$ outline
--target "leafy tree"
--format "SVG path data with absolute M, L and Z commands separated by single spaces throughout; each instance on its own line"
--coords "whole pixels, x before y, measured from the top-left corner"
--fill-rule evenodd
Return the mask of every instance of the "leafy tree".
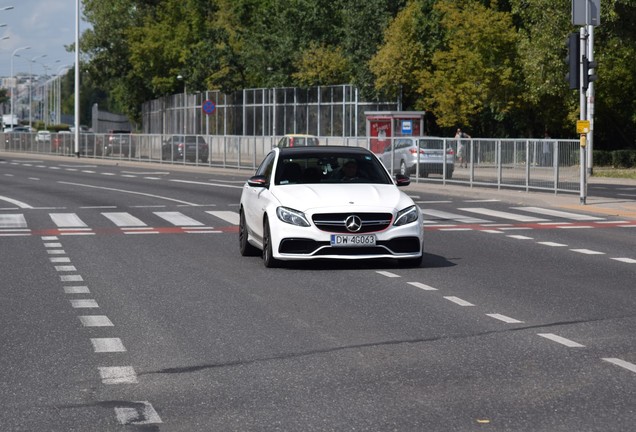
M 443 48 L 437 50 L 433 56 L 431 69 L 423 70 L 419 77 L 420 90 L 424 95 L 423 99 L 427 107 L 435 113 L 439 125 L 443 127 L 468 126 L 487 136 L 494 130 L 493 123 L 503 121 L 518 102 L 517 73 L 515 62 L 517 35 L 512 23 L 511 13 L 497 11 L 494 7 L 487 7 L 476 1 L 470 0 L 459 4 L 450 0 L 440 0 L 434 8 L 442 14 L 441 24 L 445 31 L 445 43 Z
M 310 43 L 309 47 L 303 51 L 302 55 L 298 63 L 298 72 L 292 74 L 292 78 L 302 86 L 315 86 L 339 83 L 345 83 L 349 82 L 350 76 L 350 66 L 348 61 L 344 56 L 341 47 L 331 47 L 314 43 Z
M 429 34 L 422 34 L 422 29 L 428 27 L 421 24 L 425 21 L 424 7 L 422 1 L 412 0 L 397 15 L 388 26 L 384 34 L 384 43 L 378 50 L 376 54 L 369 62 L 370 69 L 376 77 L 375 86 L 382 94 L 394 96 L 402 95 L 407 101 L 407 106 L 413 104 L 417 106 L 422 104 L 416 102 L 421 96 L 418 87 L 418 78 L 422 68 L 431 63 L 431 53 L 427 46 Z M 435 46 L 435 38 L 431 38 L 433 42 L 431 45 Z

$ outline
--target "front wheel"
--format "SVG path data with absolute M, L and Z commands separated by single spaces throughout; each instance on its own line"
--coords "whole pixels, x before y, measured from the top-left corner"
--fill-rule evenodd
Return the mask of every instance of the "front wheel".
M 259 250 L 248 242 L 248 231 L 243 210 L 240 211 L 239 234 L 239 251 L 242 256 L 254 256 L 258 255 Z
M 270 268 L 274 268 L 279 266 L 279 261 L 273 257 L 272 248 L 271 238 L 271 234 L 268 221 L 265 219 L 264 225 L 263 248 L 262 255 L 265 267 Z

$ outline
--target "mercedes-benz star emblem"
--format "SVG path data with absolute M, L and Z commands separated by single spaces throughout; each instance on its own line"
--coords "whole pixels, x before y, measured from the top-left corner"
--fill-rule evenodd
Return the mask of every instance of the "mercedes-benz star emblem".
M 360 217 L 359 217 L 355 215 L 350 215 L 352 216 L 348 216 L 345 220 L 345 224 L 346 228 L 349 232 L 357 232 L 361 229 L 362 225 L 362 221 L 361 221 Z

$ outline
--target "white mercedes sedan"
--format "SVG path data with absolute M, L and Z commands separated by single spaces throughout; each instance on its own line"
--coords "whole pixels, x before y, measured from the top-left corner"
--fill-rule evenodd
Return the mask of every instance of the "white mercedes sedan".
M 249 178 L 243 188 L 240 203 L 240 219 L 239 236 L 240 252 L 242 256 L 261 255 L 266 267 L 277 267 L 282 261 L 323 259 L 396 259 L 409 266 L 420 266 L 423 254 L 423 220 L 419 207 L 398 187 L 410 184 L 409 177 L 398 175 L 393 179 L 375 155 L 364 148 L 328 146 L 275 148 L 265 157 L 253 177 Z

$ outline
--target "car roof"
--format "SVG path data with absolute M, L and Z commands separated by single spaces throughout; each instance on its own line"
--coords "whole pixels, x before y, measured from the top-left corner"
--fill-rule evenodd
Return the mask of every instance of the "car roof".
M 358 154 L 363 155 L 374 154 L 364 147 L 336 146 L 301 146 L 299 147 L 285 147 L 279 149 L 280 156 L 285 157 L 297 155 L 312 154 L 336 155 L 349 154 Z

